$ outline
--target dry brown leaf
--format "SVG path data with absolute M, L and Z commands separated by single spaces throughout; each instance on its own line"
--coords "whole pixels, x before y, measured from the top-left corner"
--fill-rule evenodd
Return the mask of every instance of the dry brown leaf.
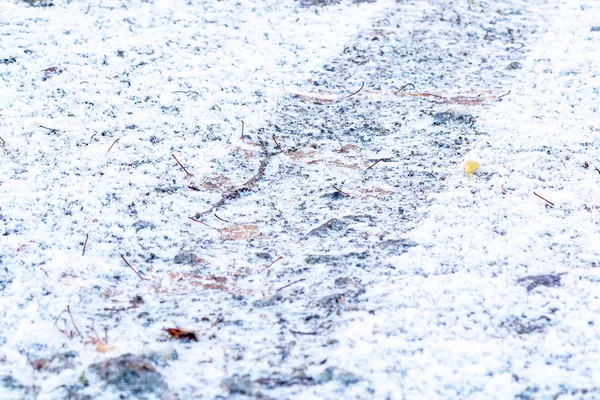
M 256 239 L 262 237 L 261 233 L 256 225 L 246 224 L 241 224 L 228 228 L 224 228 L 220 230 L 223 241 L 224 240 L 234 241 L 239 240 L 247 240 Z
M 104 353 L 112 351 L 116 349 L 116 346 L 110 346 L 106 343 L 103 341 L 99 341 L 96 346 L 96 351 L 101 352 L 99 353 Z
M 451 96 L 443 93 L 435 92 L 425 92 L 421 93 L 409 92 L 397 92 L 394 94 L 398 94 L 415 97 L 422 97 L 437 102 L 447 104 L 477 105 L 497 99 L 498 97 L 494 95 L 489 89 L 484 91 L 476 91 L 468 92 L 454 96 Z
M 194 331 L 182 329 L 178 327 L 174 328 L 169 328 L 163 329 L 173 338 L 179 340 L 188 341 L 192 341 L 192 340 L 197 342 L 198 340 Z
M 372 188 L 362 189 L 358 191 L 363 195 L 360 197 L 367 198 L 382 198 L 387 196 L 393 194 L 393 192 L 382 188 L 380 187 L 374 187 Z
M 213 175 L 205 177 L 203 181 L 199 184 L 204 188 L 209 191 L 214 192 L 226 192 L 232 190 L 234 186 L 229 178 L 219 174 L 213 174 Z
M 301 101 L 320 105 L 324 105 L 331 104 L 338 101 L 338 97 L 330 93 L 312 93 L 308 94 L 297 94 L 297 96 Z

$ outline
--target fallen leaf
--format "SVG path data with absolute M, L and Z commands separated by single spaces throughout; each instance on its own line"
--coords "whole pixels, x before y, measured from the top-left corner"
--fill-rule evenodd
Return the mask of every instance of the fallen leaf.
M 106 342 L 102 341 L 99 341 L 96 346 L 96 351 L 101 352 L 99 353 L 104 353 L 112 351 L 116 349 L 116 346 L 109 346 Z
M 257 226 L 248 224 L 241 224 L 228 228 L 224 228 L 220 230 L 223 241 L 224 240 L 234 241 L 239 240 L 249 240 L 259 238 L 262 236 Z
M 308 94 L 297 94 L 297 96 L 301 101 L 320 105 L 324 105 L 331 104 L 339 100 L 338 97 L 330 93 L 312 93 Z
M 177 340 L 192 341 L 192 340 L 198 342 L 198 340 L 196 336 L 196 333 L 192 331 L 182 329 L 178 327 L 174 328 L 168 328 L 164 329 L 171 337 L 177 339 Z
M 464 171 L 466 175 L 470 177 L 471 181 L 473 178 L 473 173 L 478 169 L 479 165 L 479 163 L 475 161 L 470 161 L 470 160 L 465 162 L 464 167 Z

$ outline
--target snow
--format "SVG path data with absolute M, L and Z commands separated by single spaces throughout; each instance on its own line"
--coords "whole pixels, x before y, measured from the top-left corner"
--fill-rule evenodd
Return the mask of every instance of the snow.
M 3 127 L 0 138 L 0 398 L 277 398 L 536 399 L 596 398 L 600 387 L 598 315 L 600 211 L 596 196 L 600 182 L 598 66 L 600 59 L 599 4 L 591 0 L 507 1 L 217 1 L 73 1 L 33 2 L 3 0 L 0 4 L 0 116 Z M 197 342 L 172 339 L 163 329 L 177 327 L 195 332 Z M 462 170 L 466 160 L 480 163 L 471 180 Z

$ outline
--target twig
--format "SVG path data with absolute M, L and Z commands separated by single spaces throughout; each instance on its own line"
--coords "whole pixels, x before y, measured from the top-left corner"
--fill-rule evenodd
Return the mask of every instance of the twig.
M 71 313 L 69 305 L 67 305 L 67 311 L 69 315 L 73 325 L 76 331 L 79 335 L 79 336 L 83 338 L 83 337 L 77 327 L 74 320 L 72 313 Z
M 220 322 L 220 318 L 222 317 L 222 314 L 219 314 L 216 319 L 214 323 L 210 326 L 213 327 L 214 327 Z
M 83 248 L 82 255 L 83 257 L 85 254 L 85 252 L 88 241 L 89 236 L 90 235 L 86 234 L 86 237 Z
M 296 331 L 289 329 L 289 330 L 292 334 L 305 335 L 317 335 L 317 332 L 304 332 Z
M 345 97 L 348 98 L 349 98 L 357 94 L 364 88 L 365 84 L 364 80 L 361 86 L 358 90 L 351 94 Z
M 367 168 L 366 169 L 368 170 L 372 168 L 380 162 L 384 160 L 385 159 L 378 159 L 378 160 Z
M 67 311 L 65 310 L 63 310 L 56 318 L 54 322 L 55 326 L 56 325 L 59 319 L 62 315 L 63 314 Z
M 280 256 L 278 258 L 274 260 L 274 261 L 264 268 L 265 270 L 268 269 L 283 258 L 284 257 Z
M 107 327 L 104 327 L 105 339 L 105 343 L 108 344 L 108 336 L 107 331 L 108 331 Z
M 347 196 L 351 196 L 349 194 L 344 192 L 338 188 L 334 185 L 332 185 L 333 188 L 340 193 Z
M 52 128 L 51 128 L 41 125 L 38 126 L 45 129 L 46 129 L 54 133 L 54 132 L 58 132 L 60 130 Z
M 195 222 L 199 223 L 208 227 L 212 229 L 213 229 L 220 230 L 218 229 L 213 227 L 207 224 L 200 220 L 193 217 L 187 217 L 191 220 Z
M 282 149 L 282 148 L 279 144 L 276 139 L 276 136 L 274 135 L 272 135 L 272 138 L 276 146 L 282 153 L 286 154 L 286 151 Z
M 268 152 L 266 145 L 261 141 L 261 145 L 264 153 L 264 157 L 259 166 L 257 173 L 240 187 L 232 190 L 224 194 L 218 202 L 214 204 L 208 209 L 204 211 L 198 213 L 193 217 L 196 219 L 211 212 L 215 211 L 221 207 L 229 200 L 237 197 L 243 192 L 252 189 L 256 184 L 264 175 L 267 166 L 272 156 L 272 154 Z
M 47 272 L 41 267 L 40 266 L 40 270 L 42 270 L 48 278 L 50 278 Z
M 107 153 L 110 152 L 110 151 L 113 147 L 120 139 L 121 138 L 117 138 L 112 144 L 107 151 Z
M 187 171 L 187 170 L 176 157 L 173 153 L 172 156 L 179 165 L 186 173 L 188 178 L 191 177 L 195 176 Z
M 277 293 L 288 287 L 292 285 L 306 280 L 307 279 L 300 279 L 296 281 L 295 281 L 284 286 L 276 290 L 276 294 Z
M 213 213 L 214 216 L 218 219 L 223 222 L 229 223 L 230 221 L 224 219 L 219 217 L 216 213 Z
M 87 15 L 91 8 L 91 4 L 92 3 L 88 4 L 88 7 L 85 13 L 83 14 L 86 15 Z
M 220 112 L 222 111 L 220 107 L 215 103 L 212 108 L 214 108 L 218 109 L 219 113 Z
M 549 204 L 553 206 L 554 206 L 554 203 L 550 202 L 550 201 L 539 195 L 534 191 L 533 194 L 535 195 Z
M 2 145 L 3 147 L 6 143 L 6 142 L 1 136 L 0 138 L 1 143 L 2 141 Z
M 413 91 L 415 89 L 416 89 L 415 85 L 411 83 L 408 83 L 406 84 L 399 89 L 398 92 L 400 92 L 407 88 L 407 87 L 412 86 Z
M 171 93 L 176 94 L 182 93 L 187 95 L 188 94 L 194 94 L 198 95 L 199 93 L 195 91 L 191 90 L 187 90 L 189 91 L 174 91 Z
M 595 169 L 600 175 L 600 169 L 596 168 Z
M 125 258 L 123 254 L 120 254 L 123 260 L 127 265 L 128 267 L 132 269 L 141 280 L 147 280 L 139 274 L 139 272 L 134 269 L 131 265 Z
M 241 138 L 243 138 L 244 134 L 244 126 L 245 124 L 243 120 L 241 122 L 242 126 L 241 131 Z
M 510 94 L 511 93 L 510 89 L 508 92 L 496 98 L 496 100 L 501 99 L 501 98 L 506 96 Z

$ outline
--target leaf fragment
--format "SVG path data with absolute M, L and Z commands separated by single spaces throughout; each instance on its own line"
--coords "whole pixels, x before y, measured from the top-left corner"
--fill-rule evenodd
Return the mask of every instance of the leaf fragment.
M 178 340 L 189 341 L 193 341 L 191 340 L 198 342 L 198 340 L 196 336 L 196 333 L 192 331 L 182 329 L 178 327 L 174 328 L 169 328 L 163 329 L 173 338 Z
M 474 172 L 478 169 L 479 165 L 480 164 L 476 161 L 469 160 L 465 162 L 464 167 L 464 171 L 467 176 L 468 176 L 472 181 Z

